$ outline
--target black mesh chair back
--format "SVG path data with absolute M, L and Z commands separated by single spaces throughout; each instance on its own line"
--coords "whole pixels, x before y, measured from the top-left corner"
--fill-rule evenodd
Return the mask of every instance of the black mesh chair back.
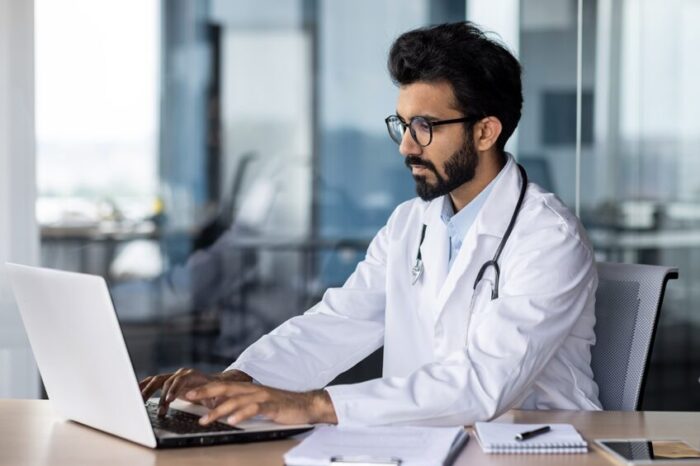
M 596 344 L 592 349 L 592 367 L 595 380 L 599 388 L 599 398 L 605 410 L 635 411 L 639 410 L 655 333 L 666 286 L 667 280 L 678 278 L 678 268 L 635 264 L 622 264 L 601 262 L 597 264 L 599 284 L 596 296 Z

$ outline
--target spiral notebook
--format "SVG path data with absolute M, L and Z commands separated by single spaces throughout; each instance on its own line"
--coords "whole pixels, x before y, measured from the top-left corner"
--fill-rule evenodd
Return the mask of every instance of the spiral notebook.
M 571 424 L 547 424 L 551 429 L 550 431 L 527 440 L 519 441 L 514 438 L 520 433 L 536 429 L 546 424 L 520 424 L 489 422 L 476 422 L 475 427 L 478 441 L 483 451 L 487 453 L 529 454 L 558 453 L 584 453 L 588 451 L 587 443 Z

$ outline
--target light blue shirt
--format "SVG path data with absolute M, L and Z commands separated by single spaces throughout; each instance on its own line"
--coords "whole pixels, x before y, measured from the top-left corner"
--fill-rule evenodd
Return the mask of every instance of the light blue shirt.
M 449 195 L 444 196 L 441 218 L 447 228 L 449 239 L 449 255 L 448 270 L 451 269 L 453 263 L 461 247 L 465 237 L 490 193 L 503 171 L 503 169 L 478 195 L 455 215 L 451 199 Z

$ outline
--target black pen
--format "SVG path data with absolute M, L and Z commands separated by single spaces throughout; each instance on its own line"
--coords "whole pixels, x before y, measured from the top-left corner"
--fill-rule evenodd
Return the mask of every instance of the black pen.
M 545 426 L 540 428 L 529 431 L 523 432 L 515 436 L 515 440 L 519 441 L 523 441 L 534 437 L 548 432 L 551 430 L 550 426 Z

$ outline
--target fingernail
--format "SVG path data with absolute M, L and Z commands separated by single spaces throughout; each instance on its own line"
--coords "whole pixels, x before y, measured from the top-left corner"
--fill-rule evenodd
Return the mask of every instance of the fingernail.
M 236 416 L 235 415 L 231 415 L 227 420 L 228 423 L 232 425 L 236 424 L 238 421 Z
M 202 416 L 199 420 L 199 422 L 202 426 L 203 425 L 209 420 L 209 416 L 205 415 L 206 416 Z
M 186 397 L 189 399 L 195 398 L 196 394 L 194 390 L 192 390 L 186 393 Z

